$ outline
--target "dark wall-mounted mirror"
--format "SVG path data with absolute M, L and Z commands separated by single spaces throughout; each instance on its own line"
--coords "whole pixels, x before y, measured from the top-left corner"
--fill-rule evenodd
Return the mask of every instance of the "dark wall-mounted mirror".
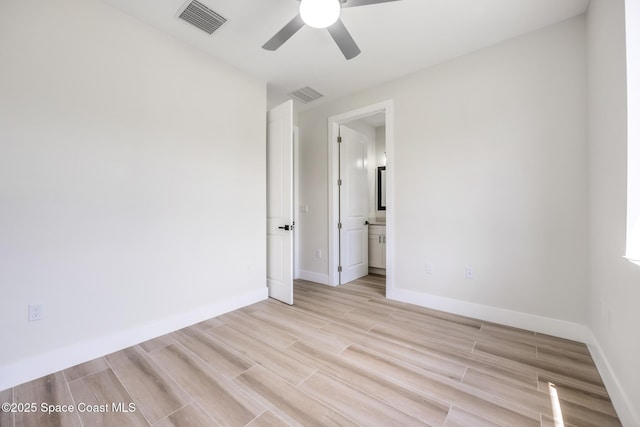
M 386 210 L 386 166 L 381 166 L 377 168 L 377 210 Z

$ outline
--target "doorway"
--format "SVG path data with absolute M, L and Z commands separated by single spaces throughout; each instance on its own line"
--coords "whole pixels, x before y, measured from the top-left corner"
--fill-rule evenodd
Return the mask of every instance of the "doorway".
M 394 175 L 393 164 L 393 101 L 386 101 L 341 114 L 329 117 L 328 124 L 329 180 L 328 184 L 329 206 L 329 285 L 336 286 L 344 283 L 341 279 L 341 263 L 343 259 L 340 228 L 340 188 L 338 184 L 340 177 L 340 150 L 337 142 L 343 126 L 368 120 L 372 120 L 376 117 L 382 118 L 384 129 L 384 139 L 385 143 L 384 154 L 379 157 L 384 158 L 386 189 L 385 199 L 384 222 L 386 226 L 384 252 L 386 263 L 386 292 L 393 288 L 394 268 L 393 256 L 394 232 L 393 180 Z M 369 172 L 377 174 L 377 168 L 369 167 Z M 372 197 L 376 197 L 378 191 L 374 191 Z

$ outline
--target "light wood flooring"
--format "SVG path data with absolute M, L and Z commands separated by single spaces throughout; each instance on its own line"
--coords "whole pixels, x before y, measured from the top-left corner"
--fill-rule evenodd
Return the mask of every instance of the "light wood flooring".
M 295 285 L 295 305 L 290 307 L 270 299 L 161 337 L 2 392 L 0 402 L 71 404 L 78 410 L 82 405 L 107 405 L 109 412 L 11 414 L 0 413 L 1 427 L 36 426 L 245 426 L 324 425 L 401 426 L 421 425 L 444 426 L 555 426 L 551 395 L 557 395 L 565 426 L 620 426 L 616 414 L 586 346 L 579 343 L 396 302 L 384 299 L 384 277 L 369 276 L 336 289 L 298 280 Z M 111 403 L 132 404 L 133 412 L 118 412 Z

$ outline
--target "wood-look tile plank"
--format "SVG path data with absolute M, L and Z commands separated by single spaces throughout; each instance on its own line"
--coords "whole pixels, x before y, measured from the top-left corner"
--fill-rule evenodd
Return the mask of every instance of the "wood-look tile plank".
M 13 412 L 0 410 L 0 427 L 14 427 L 14 416 Z M 12 388 L 0 391 L 0 404 L 7 403 L 13 403 L 13 389 Z
M 241 426 L 247 424 L 263 411 L 264 407 L 241 391 L 232 382 L 216 372 L 213 368 L 179 345 L 170 345 L 153 352 L 150 356 L 157 364 L 167 370 L 174 380 L 195 399 L 198 404 L 220 424 L 226 426 Z
M 106 358 L 113 370 L 129 393 L 140 405 L 140 409 L 148 420 L 153 423 L 165 417 L 192 401 L 191 397 L 180 387 L 138 346 L 134 346 L 109 355 Z
M 542 415 L 544 416 L 541 416 L 541 420 L 540 427 L 558 427 L 558 425 L 554 419 L 554 418 L 546 416 Z M 568 423 L 567 421 L 563 420 L 563 427 L 580 427 L 573 424 Z
M 312 298 L 302 293 L 297 295 L 296 302 L 293 304 L 304 309 L 308 309 L 310 308 L 314 310 L 319 309 L 322 315 L 325 311 L 329 313 L 334 313 L 338 315 L 344 313 L 348 312 L 354 309 L 353 305 L 348 303 L 343 302 L 330 301 L 323 298 Z
M 561 400 L 560 405 L 562 410 L 563 418 L 568 424 L 572 424 L 583 427 L 621 427 L 621 423 L 617 417 L 602 413 L 568 401 Z
M 472 326 L 479 329 L 484 324 L 480 320 L 445 312 L 425 307 L 386 299 L 382 297 L 370 299 L 371 304 L 380 304 L 382 305 L 396 308 L 399 312 L 410 313 L 434 320 L 438 319 L 463 325 Z
M 354 388 L 323 372 L 318 372 L 303 382 L 299 387 L 330 407 L 363 425 L 379 425 L 424 426 L 424 423 L 386 404 L 381 401 Z
M 562 387 L 578 391 L 595 396 L 598 396 L 605 399 L 610 399 L 606 390 L 603 384 L 594 384 L 589 382 L 556 372 L 552 372 L 541 369 L 538 374 L 538 377 L 540 385 L 539 389 L 545 393 L 548 389 L 548 383 L 553 383 L 558 387 Z
M 540 347 L 553 348 L 557 350 L 563 350 L 575 353 L 581 353 L 590 357 L 590 352 L 587 345 L 580 342 L 557 337 L 535 332 L 535 337 L 533 342 Z
M 357 424 L 323 404 L 298 388 L 291 385 L 266 369 L 257 365 L 233 380 L 247 393 L 267 407 L 273 412 L 285 420 L 288 424 L 303 426 L 349 426 Z
M 342 380 L 357 389 L 372 396 L 405 413 L 428 424 L 437 425 L 442 425 L 449 410 L 449 405 L 437 399 L 420 394 L 411 389 L 405 388 L 390 380 L 363 369 L 358 365 L 349 362 L 342 357 L 330 354 L 301 342 L 291 345 L 290 352 L 318 367 L 324 372 Z
M 339 309 L 333 308 L 328 304 L 324 304 L 311 301 L 306 301 L 302 298 L 299 298 L 295 303 L 293 309 L 296 310 L 315 315 L 322 318 L 328 319 L 332 319 L 341 318 L 349 309 Z
M 461 381 L 466 369 L 465 363 L 457 363 L 443 355 L 423 349 L 419 349 L 395 345 L 394 343 L 378 337 L 374 337 L 368 334 L 362 334 L 339 325 L 335 324 L 330 324 L 322 328 L 336 336 L 345 335 L 351 338 L 352 343 L 361 345 L 383 355 L 400 360 L 415 367 L 427 370 L 436 374 Z M 536 384 L 532 387 L 537 387 L 536 377 L 534 375 L 532 381 Z
M 329 320 L 311 313 L 302 311 L 278 302 L 274 302 L 271 300 L 267 300 L 265 304 L 261 305 L 259 311 L 265 311 L 275 316 L 279 316 L 297 324 L 303 327 L 310 327 L 315 328 L 322 327 L 331 321 Z
M 461 383 L 444 378 L 431 375 L 427 372 L 414 369 L 390 359 L 385 358 L 371 352 L 359 346 L 351 346 L 341 355 L 346 359 L 350 360 L 353 364 L 378 373 L 395 382 L 412 387 L 427 396 L 438 397 L 451 404 L 492 421 L 504 420 L 518 426 L 535 426 L 539 424 L 539 414 L 534 411 L 529 411 L 496 399 L 479 389 L 468 387 Z
M 305 295 L 313 299 L 321 298 L 327 301 L 332 301 L 340 303 L 344 303 L 347 301 L 353 306 L 369 306 L 369 296 L 360 295 L 341 292 L 342 293 L 330 293 L 324 292 L 320 289 L 317 289 L 317 285 L 310 284 L 309 286 L 302 285 L 302 281 L 297 282 L 294 290 L 295 296 L 300 295 Z
M 466 352 L 471 352 L 474 347 L 474 341 L 470 339 L 466 340 L 447 336 L 432 334 L 427 334 L 414 328 L 404 327 L 400 323 L 392 325 L 386 323 L 374 326 L 370 331 L 372 334 L 380 336 L 392 341 L 404 343 L 410 346 L 421 345 L 435 348 L 460 350 Z
M 601 378 L 592 368 L 583 364 L 568 364 L 561 360 L 557 359 L 541 360 L 528 354 L 511 349 L 507 346 L 481 343 L 477 343 L 472 352 L 478 356 L 485 355 L 501 360 L 506 364 L 512 365 L 516 363 L 523 367 L 523 369 L 529 368 L 537 371 L 568 376 L 581 381 L 592 384 L 596 386 L 602 384 Z
M 537 390 L 532 389 L 528 387 L 524 387 L 503 378 L 497 378 L 489 374 L 471 369 L 469 369 L 464 377 L 463 383 L 470 385 L 479 389 L 490 389 L 492 394 L 521 405 L 548 416 L 553 416 L 549 395 Z
M 191 326 L 193 328 L 195 328 L 201 330 L 205 332 L 211 329 L 216 327 L 223 326 L 224 322 L 217 317 L 213 318 L 203 321 Z M 244 309 L 240 309 L 239 312 L 246 312 L 244 311 L 240 311 Z M 243 308 L 246 309 L 247 307 Z
M 57 412 L 48 413 L 41 410 L 41 404 L 52 405 L 74 405 L 74 401 L 69 391 L 66 381 L 62 372 L 57 373 L 43 377 L 33 381 L 15 387 L 13 398 L 15 403 L 36 403 L 36 412 L 18 412 L 14 414 L 14 421 L 16 426 L 25 427 L 38 426 L 36 427 L 59 426 L 82 426 L 77 412 Z
M 581 354 L 575 353 L 571 354 L 564 352 L 558 352 L 551 349 L 543 348 L 538 348 L 537 355 L 537 359 L 544 363 L 545 369 L 556 370 L 566 375 L 584 379 L 589 382 L 596 384 L 602 384 L 602 380 L 592 359 L 588 358 Z M 536 366 L 543 366 L 539 364 Z
M 256 339 L 278 348 L 285 348 L 297 341 L 297 338 L 287 333 L 276 328 L 271 327 L 262 323 L 249 315 L 233 312 L 221 316 L 221 320 L 228 326 Z
M 537 347 L 528 343 L 519 342 L 493 336 L 480 335 L 476 337 L 476 345 L 473 347 L 483 351 L 503 355 L 509 355 L 512 359 L 522 360 L 526 362 L 534 360 L 537 356 Z M 488 351 L 487 348 L 493 349 Z M 494 351 L 495 348 L 498 352 Z
M 191 403 L 163 419 L 154 424 L 153 427 L 209 427 L 218 426 L 220 425 L 196 403 Z
M 210 335 L 195 327 L 190 327 L 175 332 L 170 335 L 178 342 L 211 366 L 218 372 L 228 377 L 233 377 L 245 371 L 256 363 L 242 356 L 226 345 L 216 340 L 212 339 Z
M 247 423 L 247 427 L 285 427 L 290 426 L 285 421 L 275 415 L 271 411 L 267 410 L 248 424 Z
M 481 333 L 485 335 L 498 337 L 510 341 L 518 342 L 536 346 L 542 348 L 553 348 L 557 350 L 567 351 L 577 353 L 581 353 L 585 355 L 590 356 L 589 350 L 585 344 L 574 341 L 564 339 L 517 328 L 486 322 L 481 326 Z
M 70 382 L 82 377 L 88 375 L 99 372 L 104 370 L 109 369 L 109 367 L 105 359 L 101 357 L 72 367 L 67 369 L 63 371 L 67 381 Z
M 172 338 L 168 335 L 163 335 L 144 342 L 139 344 L 139 345 L 144 351 L 148 353 L 155 350 L 166 346 L 175 343 Z
M 268 345 L 227 326 L 223 326 L 215 329 L 210 332 L 213 338 L 223 341 L 234 350 L 249 359 L 267 368 L 292 384 L 297 385 L 316 371 L 317 369 L 294 358 L 289 354 Z
M 332 334 L 322 329 L 301 326 L 284 318 L 274 316 L 264 312 L 256 311 L 251 316 L 270 328 L 277 329 L 283 331 L 299 340 L 311 341 L 327 351 L 337 354 L 344 350 L 348 345 L 352 344 L 352 340 L 344 339 L 338 335 Z
M 617 416 L 616 412 L 608 396 L 603 393 L 596 393 L 585 390 L 575 385 L 566 385 L 561 382 L 554 382 L 550 380 L 545 376 L 541 376 L 539 380 L 539 391 L 549 394 L 549 383 L 553 384 L 561 400 L 571 402 L 583 407 L 588 408 L 612 416 Z
M 140 427 L 149 425 L 136 404 L 112 370 L 108 369 L 83 377 L 70 383 L 71 392 L 77 405 L 83 404 L 92 407 L 98 406 L 99 411 L 84 411 L 79 413 L 84 426 L 107 427 Z M 111 405 L 115 404 L 123 404 L 127 409 L 132 402 L 137 410 L 131 412 L 117 412 Z
M 426 358 L 432 357 L 439 358 L 458 366 L 469 366 L 480 370 L 487 369 L 493 369 L 504 371 L 504 375 L 510 376 L 515 375 L 521 376 L 522 381 L 526 381 L 532 388 L 537 388 L 537 375 L 535 369 L 531 368 L 522 372 L 523 364 L 514 364 L 515 366 L 504 367 L 504 361 L 496 358 L 476 355 L 468 351 L 468 345 L 464 345 L 462 350 L 441 344 L 436 341 L 427 340 L 421 344 L 410 339 L 379 330 L 375 328 L 368 334 L 363 334 L 358 331 L 335 324 L 329 324 L 322 329 L 337 335 L 345 335 L 354 342 L 361 344 L 367 347 L 377 342 L 378 346 L 382 346 L 388 350 L 382 353 L 395 349 L 399 359 L 404 359 L 413 353 L 424 354 Z
M 473 414 L 456 407 L 452 407 L 446 420 L 444 427 L 500 427 L 502 424 L 495 423 Z
M 404 324 L 409 325 L 426 330 L 437 332 L 442 332 L 467 339 L 480 334 L 480 327 L 475 324 L 469 324 L 466 322 L 462 322 L 414 313 L 414 312 L 403 310 L 397 310 L 389 315 L 389 319 Z

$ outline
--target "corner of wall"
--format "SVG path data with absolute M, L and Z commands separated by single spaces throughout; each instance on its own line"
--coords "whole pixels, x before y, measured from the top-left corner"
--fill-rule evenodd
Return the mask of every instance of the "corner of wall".
M 624 426 L 640 426 L 640 413 L 638 413 L 638 408 L 633 405 L 630 398 L 625 392 L 620 381 L 605 354 L 596 337 L 591 330 L 588 330 L 590 335 L 588 343 L 589 350 L 602 379 L 619 418 Z

